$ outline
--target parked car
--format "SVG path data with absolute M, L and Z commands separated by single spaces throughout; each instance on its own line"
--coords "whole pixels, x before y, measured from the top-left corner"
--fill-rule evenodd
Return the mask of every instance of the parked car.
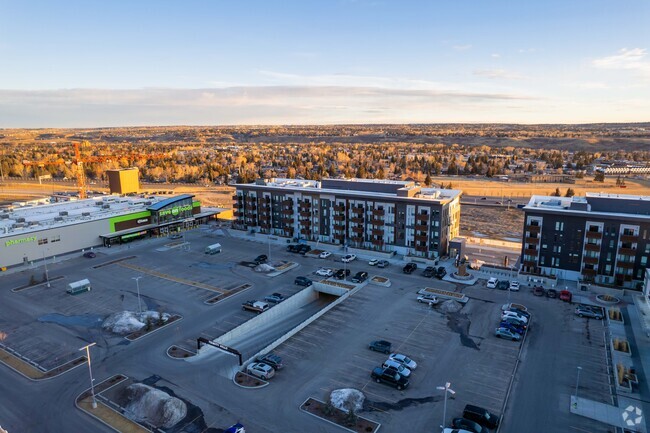
M 85 252 L 83 255 L 83 257 L 88 258 L 94 258 L 96 257 L 96 253 L 89 251 L 90 252 Z
M 489 430 L 481 425 L 474 421 L 463 418 L 456 418 L 452 420 L 452 427 L 456 429 L 461 429 L 473 433 L 489 433 Z
M 443 279 L 447 272 L 445 267 L 441 266 L 437 268 L 435 276 L 440 279 Z
M 242 304 L 242 309 L 246 311 L 251 311 L 260 314 L 268 310 L 270 307 L 268 303 L 254 300 L 250 300 L 243 303 Z
M 334 272 L 334 277 L 337 279 L 341 280 L 350 275 L 351 272 L 350 269 L 338 269 L 338 270 Z
M 334 272 L 332 269 L 328 268 L 321 268 L 316 271 L 316 274 L 320 276 L 329 277 L 333 276 Z
M 405 355 L 397 353 L 393 353 L 389 355 L 389 359 L 391 359 L 399 363 L 403 364 L 403 365 L 411 370 L 413 370 L 417 368 L 417 364 L 416 362 Z
M 169 239 L 173 240 L 180 239 L 183 237 L 181 234 L 174 234 L 169 236 Z
M 501 311 L 505 311 L 513 308 L 522 311 L 527 312 L 527 307 L 522 304 L 514 303 L 507 303 L 509 304 L 504 304 L 501 309 L 503 310 Z
M 424 269 L 422 276 L 430 278 L 434 276 L 436 272 L 436 268 L 430 266 Z
M 405 389 L 409 384 L 409 380 L 397 373 L 393 370 L 389 369 L 385 369 L 380 367 L 377 367 L 372 370 L 371 376 L 376 382 L 381 383 L 385 383 L 391 385 L 395 387 L 399 390 Z
M 498 281 L 498 279 L 494 277 L 490 277 L 487 282 L 486 287 L 490 289 L 495 289 L 497 285 Z
M 572 294 L 570 291 L 566 290 L 562 290 L 559 295 L 559 299 L 565 302 L 567 302 L 571 303 L 572 301 Z
M 341 261 L 345 263 L 349 263 L 355 260 L 356 259 L 356 255 L 352 254 L 348 254 L 344 256 L 343 256 L 341 260 Z
M 420 295 L 417 297 L 417 301 L 421 303 L 425 303 L 431 306 L 435 305 L 439 303 L 439 299 L 434 295 Z
M 512 291 L 519 291 L 520 289 L 520 283 L 517 281 L 511 281 L 509 285 L 509 290 Z
M 386 369 L 390 368 L 391 369 L 395 370 L 395 372 L 407 378 L 410 377 L 411 372 L 412 371 L 403 365 L 389 358 L 383 363 L 382 367 Z
M 388 267 L 390 263 L 386 260 L 379 260 L 378 264 L 377 262 L 377 267 L 380 268 L 384 268 Z
M 324 251 L 319 254 L 319 258 L 324 259 L 326 259 L 332 255 L 332 253 L 327 251 Z
M 495 335 L 497 338 L 501 338 L 510 339 L 514 341 L 517 341 L 521 339 L 521 337 L 522 336 L 508 328 L 502 327 L 500 327 L 495 329 Z
M 509 317 L 507 318 L 503 318 L 501 319 L 501 323 L 508 323 L 524 329 L 524 330 L 528 328 L 528 327 L 527 323 L 526 323 L 521 320 L 514 317 Z
M 237 423 L 228 428 L 224 433 L 246 433 L 243 425 L 239 423 Z
M 392 344 L 391 342 L 384 340 L 375 340 L 377 341 L 372 341 L 369 345 L 369 349 L 375 351 L 385 353 L 387 354 L 390 353 Z
M 297 253 L 299 249 L 299 245 L 295 244 L 291 244 L 287 246 L 287 252 Z
M 417 269 L 417 264 L 412 262 L 408 263 L 403 267 L 403 272 L 407 274 L 410 274 Z
M 509 321 L 503 321 L 499 323 L 499 328 L 505 328 L 510 330 L 511 331 L 520 335 L 524 334 L 526 330 L 522 327 L 521 326 Z
M 500 417 L 481 407 L 473 405 L 466 405 L 463 412 L 462 417 L 466 419 L 474 421 L 485 427 L 489 429 L 494 429 L 498 426 L 500 421 Z
M 516 318 L 516 319 L 527 324 L 529 319 L 519 312 L 508 310 L 503 312 L 502 311 L 501 320 L 506 319 L 512 317 Z
M 575 314 L 580 317 L 593 318 L 598 320 L 602 320 L 603 316 L 602 312 L 595 309 L 589 306 L 580 305 L 575 308 Z
M 276 371 L 269 365 L 261 362 L 256 362 L 248 365 L 246 369 L 246 372 L 251 375 L 259 378 L 265 380 L 267 380 L 273 377 Z
M 544 296 L 545 292 L 544 288 L 541 286 L 535 286 L 533 289 L 533 295 L 538 296 Z
M 266 263 L 268 259 L 267 255 L 263 254 L 261 254 L 254 259 L 254 262 L 259 265 L 259 264 Z
M 266 364 L 270 366 L 275 370 L 279 370 L 283 368 L 282 358 L 274 353 L 269 353 L 258 356 L 255 361 Z
M 557 290 L 553 289 L 548 289 L 546 292 L 546 296 L 549 298 L 557 298 Z
M 376 266 L 379 262 L 379 260 L 377 259 L 373 259 L 369 260 L 368 264 L 371 266 Z
M 521 310 L 515 307 L 512 307 L 506 310 L 502 310 L 503 312 L 507 312 L 508 311 L 513 312 L 525 317 L 525 318 L 529 320 L 531 315 L 530 314 L 527 310 Z
M 498 281 L 496 285 L 496 289 L 501 290 L 508 290 L 510 286 L 510 283 L 507 281 Z
M 312 280 L 306 277 L 302 276 L 295 277 L 294 284 L 306 287 L 311 285 L 312 284 Z
M 368 273 L 364 271 L 359 271 L 361 272 L 357 272 L 353 278 L 352 277 L 351 282 L 358 284 L 364 282 L 368 277 Z
M 279 303 L 285 300 L 286 299 L 282 294 L 278 293 L 272 293 L 272 294 L 265 297 L 264 300 L 268 302 L 275 303 Z
M 306 254 L 308 252 L 312 250 L 311 246 L 305 244 L 301 244 L 298 246 L 297 253 L 298 253 L 302 255 Z

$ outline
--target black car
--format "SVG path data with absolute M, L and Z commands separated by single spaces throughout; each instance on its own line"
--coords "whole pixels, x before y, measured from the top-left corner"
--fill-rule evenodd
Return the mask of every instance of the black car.
M 255 263 L 259 265 L 259 264 L 266 263 L 268 259 L 267 255 L 262 254 L 262 255 L 257 256 L 254 260 Z
M 452 428 L 457 429 L 461 429 L 473 433 L 489 433 L 489 430 L 481 425 L 474 421 L 463 418 L 456 418 L 452 420 Z
M 436 274 L 436 271 L 434 267 L 428 266 L 430 267 L 425 268 L 422 275 L 425 277 L 431 278 L 432 277 Z
M 299 248 L 299 245 L 295 244 L 291 244 L 287 246 L 287 252 L 297 253 Z
M 311 246 L 304 244 L 302 244 L 298 246 L 298 250 L 297 251 L 298 253 L 303 255 L 310 251 L 311 251 Z
M 557 291 L 554 289 L 548 289 L 546 292 L 546 296 L 549 298 L 557 298 Z
M 445 267 L 441 266 L 439 268 L 438 266 L 436 273 L 436 277 L 440 279 L 444 278 L 447 272 Z
M 395 370 L 384 369 L 380 367 L 377 367 L 372 370 L 371 376 L 376 382 L 381 383 L 385 383 L 391 385 L 395 387 L 399 390 L 405 389 L 409 384 L 409 380 L 394 371 Z
M 391 352 L 392 343 L 388 341 L 384 340 L 375 340 L 377 341 L 372 341 L 369 345 L 369 349 L 371 350 L 388 354 Z
M 508 290 L 510 286 L 510 283 L 507 281 L 499 281 L 496 286 L 496 289 L 503 290 Z
M 294 283 L 295 284 L 301 286 L 308 286 L 312 285 L 312 280 L 311 280 L 308 278 L 303 276 L 299 276 L 295 278 Z
M 494 429 L 499 425 L 500 417 L 496 415 L 481 407 L 472 405 L 466 405 L 463 413 L 462 417 L 469 420 L 474 421 L 481 425 L 490 429 Z
M 403 272 L 407 274 L 410 274 L 417 269 L 417 264 L 412 262 L 410 262 L 403 267 Z
M 365 281 L 368 277 L 368 273 L 363 271 L 359 271 L 361 272 L 357 272 L 353 278 L 350 280 L 354 283 L 361 283 Z
M 337 279 L 341 280 L 350 275 L 351 272 L 350 269 L 338 269 L 338 270 L 334 272 L 333 276 Z
M 87 252 L 83 254 L 84 257 L 89 258 L 94 258 L 96 257 L 96 253 L 92 252 Z
M 256 362 L 261 362 L 271 366 L 274 370 L 278 370 L 283 368 L 282 358 L 279 356 L 272 353 L 268 353 L 259 356 L 256 358 Z

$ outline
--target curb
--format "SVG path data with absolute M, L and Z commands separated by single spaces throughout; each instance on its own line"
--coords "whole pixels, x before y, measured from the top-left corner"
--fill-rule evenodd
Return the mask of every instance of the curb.
M 307 411 L 302 408 L 302 407 L 310 398 L 321 403 L 325 403 L 313 397 L 308 397 L 299 407 L 300 411 L 301 411 L 320 420 L 352 433 L 357 433 L 357 430 L 352 430 L 346 427 L 342 426 L 327 419 L 314 414 Z M 379 423 L 357 415 L 358 417 L 370 422 L 376 423 L 377 427 L 373 433 L 376 433 L 381 428 L 381 424 Z
M 12 370 L 21 376 L 33 382 L 38 382 L 45 381 L 56 378 L 83 365 L 87 362 L 84 362 L 72 367 L 69 369 L 65 370 L 58 374 L 53 376 L 46 377 L 39 379 L 35 379 L 28 376 L 24 374 L 20 371 L 16 369 L 12 366 L 0 360 L 0 364 L 4 365 Z M 18 359 L 16 356 L 2 348 L 1 349 L 10 355 Z M 21 363 L 26 361 L 19 360 Z M 85 358 L 85 355 L 79 358 Z M 44 374 L 48 372 L 45 370 Z
M 131 339 L 128 335 L 124 337 L 127 341 L 134 342 L 138 340 L 161 330 L 172 324 L 180 321 L 183 320 L 183 316 L 177 315 L 178 319 L 171 321 L 167 321 L 169 322 L 164 325 L 159 327 L 152 331 L 146 333 L 138 337 Z
M 243 389 L 258 389 L 263 388 L 269 385 L 271 383 L 269 382 L 259 378 L 254 378 L 256 379 L 262 382 L 263 382 L 263 384 L 259 386 L 249 387 L 251 386 L 245 386 L 241 385 L 236 382 L 235 378 L 237 375 L 237 373 L 240 373 L 250 377 L 254 377 L 255 376 L 252 376 L 247 373 L 241 371 L 237 371 L 233 377 L 232 380 L 235 385 Z

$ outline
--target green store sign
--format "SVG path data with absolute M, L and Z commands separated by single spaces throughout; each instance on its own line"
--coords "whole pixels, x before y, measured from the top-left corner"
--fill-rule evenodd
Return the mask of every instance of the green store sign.
M 159 216 L 164 216 L 169 215 L 176 216 L 181 212 L 187 211 L 191 211 L 193 207 L 190 203 L 189 205 L 180 206 L 176 206 L 170 209 L 166 209 L 159 211 Z
M 35 236 L 31 236 L 31 237 L 9 240 L 5 242 L 5 246 L 7 247 L 20 244 L 31 242 L 35 242 L 38 238 Z

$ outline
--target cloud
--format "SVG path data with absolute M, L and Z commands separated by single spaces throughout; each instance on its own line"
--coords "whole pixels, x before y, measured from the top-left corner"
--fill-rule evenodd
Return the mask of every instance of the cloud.
M 600 58 L 593 60 L 592 65 L 597 68 L 615 70 L 628 70 L 640 72 L 644 74 L 650 74 L 650 60 L 646 60 L 648 50 L 640 48 L 626 49 L 628 48 L 622 48 L 614 55 Z
M 534 48 L 529 48 L 525 49 L 521 48 L 523 49 L 518 49 L 518 53 L 532 53 L 536 51 L 536 49 Z
M 521 79 L 522 77 L 515 73 L 509 72 L 503 69 L 487 69 L 483 70 L 474 70 L 473 75 L 485 77 L 491 79 L 507 79 L 505 80 Z
M 499 58 L 502 56 L 498 53 L 492 53 L 491 56 L 493 58 Z
M 452 48 L 456 50 L 461 51 L 469 50 L 473 46 L 470 44 L 467 44 L 463 45 L 454 45 Z

